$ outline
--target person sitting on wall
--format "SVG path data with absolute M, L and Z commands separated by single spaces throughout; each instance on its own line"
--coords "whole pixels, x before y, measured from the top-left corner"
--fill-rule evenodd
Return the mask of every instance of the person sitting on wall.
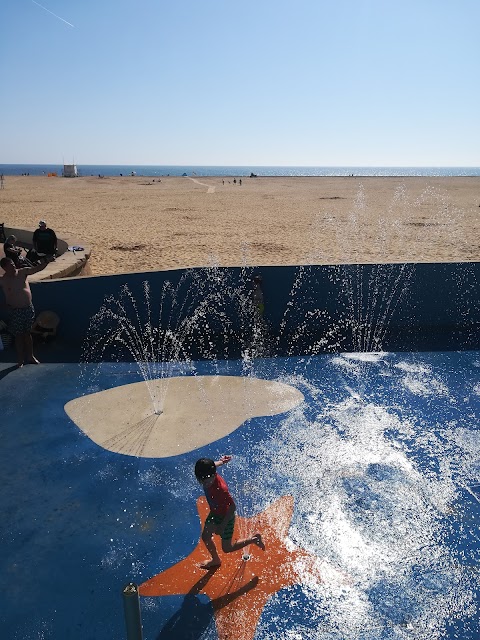
M 22 248 L 16 245 L 17 239 L 15 235 L 9 235 L 4 244 L 4 249 L 5 257 L 10 258 L 14 263 L 17 268 L 32 266 L 32 265 L 22 254 Z
M 55 233 L 52 229 L 48 228 L 46 223 L 44 220 L 40 220 L 38 229 L 36 229 L 33 235 L 33 252 L 26 255 L 28 259 L 36 262 L 43 256 L 49 256 L 56 257 L 57 247 L 57 238 Z

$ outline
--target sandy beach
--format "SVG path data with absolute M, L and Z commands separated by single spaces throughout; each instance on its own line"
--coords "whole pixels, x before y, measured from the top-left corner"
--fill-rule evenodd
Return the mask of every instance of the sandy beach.
M 411 261 L 418 262 L 476 261 L 480 259 L 480 177 L 407 178 L 373 177 L 242 178 L 242 185 L 233 183 L 233 178 L 141 177 L 85 177 L 70 179 L 56 177 L 6 176 L 4 189 L 0 191 L 0 221 L 9 226 L 34 230 L 41 218 L 61 237 L 75 238 L 91 246 L 90 272 L 94 275 L 210 265 L 272 265 L 395 262 Z

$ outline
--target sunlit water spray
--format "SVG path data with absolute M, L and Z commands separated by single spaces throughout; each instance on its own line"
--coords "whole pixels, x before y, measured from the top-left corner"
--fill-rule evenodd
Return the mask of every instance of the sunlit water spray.
M 84 363 L 131 360 L 136 366 L 149 391 L 154 415 L 161 415 L 168 384 L 158 384 L 159 380 L 167 381 L 173 364 L 181 364 L 184 372 L 195 374 L 194 357 L 214 359 L 223 356 L 233 338 L 225 311 L 229 299 L 234 299 L 234 291 L 229 290 L 229 284 L 225 273 L 213 268 L 203 270 L 189 271 L 182 275 L 178 283 L 164 282 L 160 292 L 153 293 L 149 281 L 143 282 L 143 295 L 139 300 L 125 284 L 117 296 L 109 295 L 91 321 L 82 359 Z
M 294 544 L 315 553 L 323 562 L 319 575 L 328 576 L 328 566 L 341 570 L 347 578 L 344 586 L 332 579 L 325 582 L 306 568 L 302 580 L 302 605 L 312 613 L 307 637 L 323 638 L 323 633 L 333 633 L 342 638 L 363 638 L 362 633 L 370 633 L 369 638 L 383 638 L 388 629 L 398 634 L 391 637 L 423 639 L 446 637 L 446 627 L 453 616 L 475 619 L 475 592 L 479 589 L 478 573 L 471 570 L 474 554 L 467 558 L 460 549 L 468 549 L 476 525 L 468 520 L 460 503 L 465 486 L 477 481 L 480 440 L 475 424 L 471 430 L 467 423 L 441 427 L 425 423 L 425 416 L 415 408 L 414 398 L 431 403 L 431 412 L 436 404 L 455 414 L 457 401 L 435 368 L 385 353 L 378 357 L 364 360 L 362 368 L 370 367 L 371 394 L 375 397 L 365 399 L 353 391 L 356 373 L 350 366 L 343 368 L 340 360 L 353 361 L 345 356 L 329 357 L 317 374 L 309 372 L 302 383 L 296 380 L 308 400 L 284 419 L 272 438 L 255 452 L 263 475 L 262 491 L 275 482 L 270 499 L 278 494 L 279 486 L 295 497 L 295 517 L 289 534 Z M 290 622 L 284 620 L 286 628 L 299 631 L 293 616 Z M 388 389 L 379 393 L 383 383 L 383 374 L 387 375 Z M 456 536 L 460 548 L 451 547 Z M 335 383 L 337 373 L 343 384 Z M 477 403 L 472 396 L 472 411 Z M 260 504 L 269 498 L 263 495 Z

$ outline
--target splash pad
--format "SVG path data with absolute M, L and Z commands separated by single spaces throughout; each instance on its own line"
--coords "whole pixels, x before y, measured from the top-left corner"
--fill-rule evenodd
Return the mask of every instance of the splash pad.
M 251 418 L 229 434 L 193 452 L 157 459 L 111 453 L 84 435 L 65 414 L 62 407 L 78 395 L 78 365 L 45 365 L 47 376 L 26 378 L 30 390 L 22 395 L 11 375 L 7 376 L 5 448 L 13 453 L 3 463 L 17 500 L 13 506 L 4 493 L 4 508 L 14 535 L 6 538 L 5 573 L 16 576 L 6 597 L 10 602 L 5 626 L 25 638 L 33 626 L 54 637 L 64 633 L 74 638 L 84 636 L 85 616 L 96 622 L 95 638 L 124 634 L 122 615 L 106 620 L 107 602 L 121 603 L 118 586 L 131 579 L 142 585 L 157 576 L 162 586 L 155 594 L 141 595 L 144 638 L 167 637 L 173 631 L 214 639 L 227 632 L 238 617 L 255 614 L 254 638 L 289 637 L 379 638 L 476 638 L 479 619 L 476 602 L 478 591 L 479 462 L 480 352 L 386 353 L 376 354 L 336 354 L 256 360 L 253 369 L 258 378 L 282 381 L 302 392 L 305 401 L 284 414 Z M 189 558 L 198 543 L 202 525 L 195 507 L 200 491 L 191 471 L 196 457 L 232 451 L 235 458 L 222 472 L 238 503 L 238 536 L 250 532 L 261 516 L 267 547 L 265 554 L 254 548 L 227 557 L 232 562 L 208 580 L 204 572 L 176 572 L 183 588 L 171 587 L 165 573 Z M 97 375 L 98 385 L 121 385 L 140 376 L 129 363 L 103 364 Z M 195 362 L 198 375 L 242 376 L 243 363 L 239 361 Z M 28 399 L 50 393 L 53 386 L 57 390 L 42 418 Z M 250 599 L 268 583 L 272 592 L 260 605 Z M 39 595 L 37 584 L 49 584 L 48 597 Z M 14 616 L 19 602 L 29 621 Z M 291 520 L 286 515 L 285 495 L 291 500 Z M 272 553 L 282 569 L 273 575 Z M 18 452 L 22 451 L 25 473 L 18 467 Z M 23 407 L 21 420 L 14 417 L 18 403 Z M 93 581 L 92 591 L 86 594 L 82 585 Z M 35 567 L 35 582 L 30 578 L 30 568 Z M 206 556 L 200 547 L 198 561 Z M 289 576 L 289 587 L 281 584 Z
M 206 305 L 199 316 L 192 305 L 189 317 L 201 317 L 201 325 L 189 323 L 188 332 L 202 334 L 203 361 L 195 359 L 190 349 L 194 344 L 182 321 L 167 328 L 168 342 L 176 348 L 167 360 L 149 359 L 153 374 L 148 384 L 173 384 L 179 374 L 203 385 L 209 377 L 242 379 L 240 395 L 245 406 L 252 397 L 249 383 L 271 380 L 299 393 L 303 400 L 275 414 L 256 409 L 236 429 L 215 435 L 195 450 L 184 448 L 184 461 L 172 472 L 173 487 L 161 480 L 162 501 L 184 512 L 198 496 L 198 487 L 189 485 L 186 497 L 178 493 L 196 457 L 232 452 L 236 461 L 223 472 L 239 506 L 236 537 L 250 536 L 260 514 L 271 513 L 264 522 L 274 523 L 263 565 L 255 549 L 226 558 L 214 578 L 195 568 L 205 551 L 198 541 L 202 521 L 192 518 L 192 544 L 158 558 L 158 545 L 144 554 L 149 559 L 137 574 L 126 576 L 140 583 L 145 628 L 153 635 L 176 631 L 201 637 L 246 639 L 278 636 L 280 618 L 284 637 L 335 638 L 434 637 L 439 638 L 472 637 L 479 618 L 475 605 L 479 582 L 472 572 L 477 552 L 473 523 L 478 519 L 477 485 L 479 446 L 475 418 L 478 412 L 477 353 L 372 351 L 397 338 L 391 328 L 401 325 L 402 300 L 408 299 L 417 284 L 419 265 L 353 265 L 328 269 L 327 279 L 343 293 L 342 306 L 336 301 L 334 321 L 331 307 L 299 304 L 315 287 L 316 273 L 307 267 L 298 268 L 275 333 L 256 323 L 248 297 L 248 277 L 227 285 L 229 274 L 220 279 L 223 304 L 214 304 L 215 314 L 227 321 L 228 332 L 205 331 L 215 325 Z M 166 333 L 137 302 L 138 315 L 127 314 L 129 335 L 137 345 L 140 337 Z M 101 388 L 103 377 L 126 364 L 85 364 L 94 374 L 84 378 Z M 129 365 L 131 380 L 144 376 L 144 353 Z M 176 519 L 159 534 L 175 546 L 179 528 Z M 213 412 L 225 420 L 232 403 L 221 394 Z M 291 500 L 291 515 L 286 524 L 282 519 L 281 499 Z M 218 270 L 201 273 L 212 294 Z M 157 488 L 158 467 L 169 468 L 152 461 L 148 476 Z M 129 375 L 114 386 L 128 397 Z M 278 554 L 280 569 L 275 573 L 268 554 Z M 234 360 L 217 358 L 231 349 L 240 356 Z M 166 352 L 152 340 L 148 342 L 153 354 Z M 353 346 L 354 352 L 341 352 L 341 345 Z M 186 431 L 181 437 L 184 443 L 193 436 Z M 134 324 L 145 317 L 148 327 Z M 189 392 L 176 396 L 181 402 Z

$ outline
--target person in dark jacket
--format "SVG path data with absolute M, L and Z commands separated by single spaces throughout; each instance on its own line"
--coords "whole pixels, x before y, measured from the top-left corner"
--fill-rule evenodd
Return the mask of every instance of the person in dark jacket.
M 52 229 L 48 228 L 46 223 L 44 220 L 40 220 L 38 228 L 35 231 L 33 235 L 33 248 L 37 255 L 56 256 L 57 248 L 57 238 L 55 233 Z

